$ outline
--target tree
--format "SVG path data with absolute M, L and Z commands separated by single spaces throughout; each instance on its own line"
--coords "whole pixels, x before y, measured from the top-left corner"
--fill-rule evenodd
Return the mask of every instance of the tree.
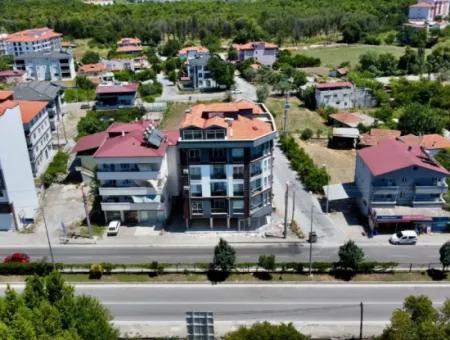
M 241 326 L 238 330 L 228 333 L 224 336 L 224 340 L 248 340 L 252 339 L 257 340 L 307 340 L 308 337 L 299 332 L 293 325 L 292 323 L 286 324 L 274 325 L 267 322 L 257 323 L 249 327 Z
M 223 60 L 218 56 L 213 56 L 209 59 L 207 67 L 211 74 L 213 78 L 219 85 L 223 85 L 229 90 L 234 83 L 234 68 L 232 64 L 227 62 Z
M 439 251 L 440 255 L 440 261 L 443 266 L 443 270 L 445 270 L 449 265 L 450 267 L 450 241 L 448 241 L 442 245 Z
M 398 309 L 394 311 L 391 317 L 390 324 L 383 332 L 379 339 L 382 340 L 411 340 L 434 339 L 448 339 L 450 334 L 450 300 L 447 299 L 442 307 L 438 310 L 433 307 L 430 299 L 422 294 L 418 296 L 409 296 L 405 299 L 404 304 L 402 309 Z
M 361 264 L 364 260 L 364 254 L 363 250 L 356 245 L 354 241 L 350 240 L 340 247 L 338 252 L 339 260 L 337 264 L 339 268 L 356 272 L 359 268 Z
M 218 245 L 214 248 L 214 256 L 212 266 L 215 270 L 219 270 L 228 274 L 234 266 L 236 258 L 235 251 L 226 241 L 221 238 Z
M 402 134 L 414 134 L 419 135 L 435 133 L 440 133 L 444 127 L 444 122 L 434 109 L 433 110 L 428 107 L 417 103 L 413 103 L 404 107 L 403 112 L 399 119 L 398 125 L 398 129 L 402 131 Z
M 265 84 L 262 86 L 257 87 L 256 92 L 258 102 L 263 103 L 265 102 L 269 94 L 269 88 L 267 84 Z
M 21 295 L 8 288 L 0 299 L 0 339 L 62 339 L 66 340 L 93 339 L 114 339 L 118 338 L 118 331 L 110 325 L 111 315 L 95 298 L 75 295 L 73 288 L 65 283 L 60 273 L 52 272 L 46 277 L 40 277 L 36 276 L 28 278 L 24 291 Z
M 80 89 L 87 90 L 94 89 L 95 87 L 95 86 L 86 76 L 82 76 L 78 75 L 75 79 L 75 86 Z
M 293 88 L 296 89 L 297 93 L 301 91 L 301 87 L 307 83 L 307 79 L 306 74 L 302 71 L 295 71 L 293 78 Z
M 0 71 L 6 70 L 11 68 L 11 66 L 13 63 L 13 57 L 8 55 L 3 55 L 1 56 L 0 57 Z
M 88 50 L 83 56 L 81 60 L 82 64 L 92 64 L 99 63 L 100 59 L 100 55 L 97 53 L 93 51 Z
M 162 55 L 168 57 L 172 57 L 176 56 L 178 52 L 181 48 L 181 45 L 179 41 L 175 39 L 169 39 L 163 46 L 160 51 Z
M 276 266 L 275 260 L 275 256 L 273 255 L 260 255 L 258 261 L 258 266 L 265 269 L 265 270 L 270 271 L 274 270 Z
M 405 50 L 405 53 L 399 58 L 398 67 L 399 69 L 404 71 L 406 74 L 417 73 L 418 71 L 418 57 L 417 53 L 410 47 L 408 45 Z

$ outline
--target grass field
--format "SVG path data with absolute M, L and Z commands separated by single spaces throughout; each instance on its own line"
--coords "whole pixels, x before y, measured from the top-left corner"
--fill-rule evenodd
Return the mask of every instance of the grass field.
M 360 55 L 369 51 L 373 51 L 379 53 L 390 53 L 397 57 L 397 58 L 404 54 L 404 47 L 385 45 L 352 45 L 350 46 L 323 48 L 310 49 L 310 50 L 294 52 L 295 53 L 300 53 L 308 56 L 320 58 L 322 62 L 322 65 L 326 66 L 335 67 L 346 61 L 350 62 L 353 67 L 358 63 Z
M 170 102 L 172 103 L 168 103 L 168 107 L 166 112 L 164 114 L 160 126 L 166 129 L 176 129 L 180 127 L 184 117 L 186 109 L 187 110 L 193 105 L 188 103 L 174 102 Z
M 89 39 L 76 39 L 74 41 L 77 46 L 74 50 L 75 59 L 80 60 L 85 53 L 89 50 L 96 52 L 102 57 L 106 57 L 108 53 L 109 49 L 105 48 L 93 47 L 89 47 L 88 42 L 89 44 Z

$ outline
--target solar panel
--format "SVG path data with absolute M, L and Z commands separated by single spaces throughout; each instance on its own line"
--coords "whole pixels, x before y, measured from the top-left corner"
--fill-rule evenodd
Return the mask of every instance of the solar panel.
M 147 135 L 147 139 L 148 143 L 156 147 L 159 147 L 161 144 L 163 140 L 164 136 L 160 130 L 155 128 Z

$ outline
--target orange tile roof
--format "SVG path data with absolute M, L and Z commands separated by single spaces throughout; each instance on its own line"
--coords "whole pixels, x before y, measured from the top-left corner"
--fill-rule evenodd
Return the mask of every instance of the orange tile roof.
M 1 102 L 0 105 L 0 117 L 5 113 L 7 109 L 11 109 L 17 106 L 18 105 L 17 102 L 10 100 L 6 100 L 8 101 Z
M 48 39 L 60 37 L 63 35 L 56 32 L 51 29 L 46 27 L 36 28 L 13 33 L 8 36 L 6 40 L 8 42 L 14 43 L 15 42 L 33 42 Z
M 141 40 L 138 38 L 137 37 L 133 38 L 126 37 L 121 39 L 116 43 L 119 45 L 126 45 L 137 44 L 141 44 Z
M 412 5 L 409 7 L 416 8 L 429 8 L 431 9 L 435 7 L 431 4 L 424 2 L 419 2 L 419 3 Z
M 122 46 L 118 47 L 116 51 L 120 53 L 135 52 L 139 52 L 143 50 L 144 49 L 140 46 L 130 45 L 126 46 Z
M 12 99 L 12 98 L 14 94 L 12 91 L 4 90 L 0 90 L 0 102 L 10 99 Z
M 189 46 L 191 47 L 186 47 L 179 50 L 178 53 L 179 55 L 186 54 L 189 52 L 194 51 L 198 53 L 206 53 L 210 51 L 205 47 L 201 46 Z
M 280 47 L 278 45 L 262 41 L 253 41 L 255 42 L 250 42 L 243 44 L 235 44 L 231 45 L 237 50 L 251 50 L 255 49 L 255 45 L 260 43 L 264 44 L 265 49 L 276 49 Z
M 19 105 L 21 111 L 22 121 L 24 124 L 28 123 L 47 106 L 48 102 L 44 101 L 34 101 L 18 100 L 20 101 L 16 101 Z
M 199 104 L 192 107 L 191 112 L 186 114 L 181 128 L 193 126 L 203 129 L 213 126 L 218 126 L 227 129 L 227 136 L 229 140 L 252 140 L 263 136 L 273 131 L 272 125 L 257 118 L 250 117 L 246 117 L 239 113 L 243 110 L 251 110 L 253 115 L 264 113 L 263 109 L 258 105 L 246 100 L 229 103 Z M 224 113 L 237 113 L 236 119 L 227 120 L 222 114 Z M 218 114 L 210 118 L 204 117 L 204 113 Z
M 86 64 L 79 67 L 78 72 L 79 73 L 96 73 L 101 72 L 106 70 L 106 66 L 104 64 L 100 63 L 95 63 L 97 64 Z
M 351 127 L 356 127 L 363 120 L 357 116 L 351 113 L 339 112 L 340 113 L 330 114 L 330 118 L 331 118 L 343 124 L 347 125 Z
M 406 144 L 411 145 L 417 145 L 427 150 L 438 149 L 445 149 L 450 148 L 450 140 L 438 134 L 429 134 L 421 136 L 416 136 L 412 134 L 408 134 L 410 135 L 401 136 L 399 139 Z
M 400 137 L 401 133 L 399 130 L 381 129 L 371 128 L 370 132 L 362 134 L 360 140 L 360 145 L 368 146 L 372 146 L 377 145 L 381 140 L 388 139 L 395 139 L 399 137 Z

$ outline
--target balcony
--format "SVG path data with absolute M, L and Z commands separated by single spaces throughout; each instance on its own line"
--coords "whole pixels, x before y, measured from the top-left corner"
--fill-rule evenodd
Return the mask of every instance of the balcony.
M 105 172 L 100 170 L 97 174 L 99 180 L 151 180 L 149 179 L 157 180 L 159 177 L 159 172 L 155 171 L 109 171 Z
M 211 188 L 211 196 L 227 196 L 227 193 L 226 189 L 215 189 Z
M 98 189 L 101 196 L 122 196 L 135 195 L 139 196 L 146 195 L 157 195 L 158 193 L 156 189 L 152 187 L 102 187 Z
M 212 172 L 210 176 L 211 179 L 226 179 L 226 173 L 223 171 L 219 171 L 221 172 Z
M 222 207 L 214 208 L 215 207 L 211 208 L 211 214 L 228 214 L 228 211 L 226 207 Z
M 251 177 L 257 176 L 262 174 L 262 168 L 257 168 L 255 169 L 251 169 L 251 174 L 250 172 Z
M 101 205 L 101 209 L 104 211 L 116 211 L 139 210 L 163 210 L 164 208 L 164 204 L 159 202 L 134 203 L 130 202 L 102 202 Z
M 437 198 L 432 198 L 426 199 L 414 198 L 413 205 L 415 207 L 421 207 L 419 206 L 428 207 L 438 207 L 442 206 L 445 202 L 445 200 L 443 198 L 439 197 Z
M 444 184 L 446 185 L 440 184 L 433 186 L 428 186 L 416 185 L 415 188 L 415 193 L 418 194 L 441 194 L 447 192 L 448 188 L 447 184 L 445 182 Z
M 375 195 L 397 195 L 399 188 L 398 186 L 373 186 L 372 189 L 372 194 Z

